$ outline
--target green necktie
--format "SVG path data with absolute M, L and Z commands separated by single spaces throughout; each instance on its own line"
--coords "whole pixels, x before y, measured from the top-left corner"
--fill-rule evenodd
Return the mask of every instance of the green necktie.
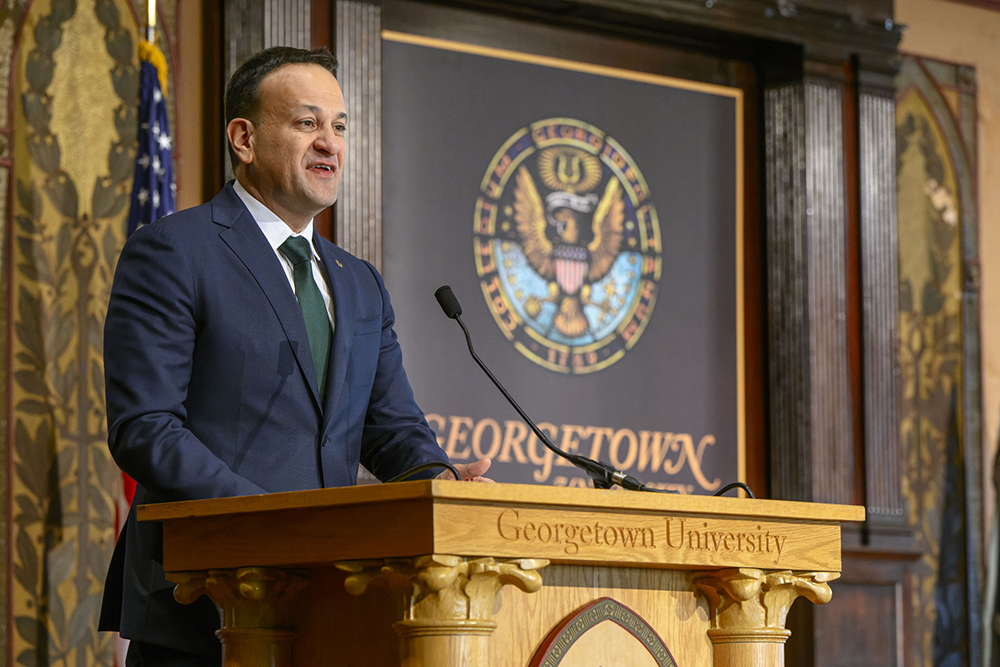
M 306 238 L 299 236 L 289 236 L 278 248 L 293 265 L 293 278 L 297 300 L 305 321 L 312 358 L 317 378 L 320 397 L 324 396 L 325 385 L 332 335 L 332 329 L 328 312 L 320 291 L 313 277 L 311 262 L 312 253 L 310 244 Z

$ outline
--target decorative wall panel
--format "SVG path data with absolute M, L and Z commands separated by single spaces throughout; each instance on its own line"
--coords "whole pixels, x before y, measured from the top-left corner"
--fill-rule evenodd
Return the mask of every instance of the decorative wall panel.
M 806 268 L 809 284 L 809 312 L 811 429 L 809 445 L 812 459 L 812 502 L 851 503 L 854 462 L 852 435 L 852 413 L 848 382 L 845 251 L 846 245 L 846 228 L 842 90 L 840 84 L 808 80 L 805 84 L 806 160 L 806 231 L 808 264 Z
M 6 304 L 2 364 L 10 393 L 2 396 L 6 485 L 12 504 L 5 507 L 5 567 L 10 585 L 4 592 L 2 641 L 7 664 L 25 666 L 60 664 L 80 666 L 113 664 L 113 635 L 96 632 L 96 618 L 114 540 L 121 477 L 107 450 L 103 376 L 103 320 L 114 267 L 125 236 L 125 221 L 133 171 L 138 83 L 136 8 L 125 0 L 42 0 L 32 3 L 7 3 L 0 12 L 0 63 L 4 72 L 0 110 L 0 185 L 4 248 L 2 292 Z M 161 2 L 160 44 L 172 45 L 163 17 L 176 15 L 176 2 Z
M 348 157 L 340 189 L 341 195 L 336 205 L 336 242 L 351 253 L 372 263 L 381 271 L 382 255 L 382 137 L 381 133 L 382 69 L 381 8 L 374 3 L 349 0 L 341 0 L 336 3 L 336 54 L 340 64 L 339 78 L 344 92 L 351 127 L 346 135 Z
M 850 396 L 847 381 L 845 269 L 845 227 L 841 88 L 837 86 L 810 81 L 769 88 L 765 94 L 765 128 L 767 213 L 769 342 L 771 415 L 772 493 L 778 499 L 846 503 L 851 501 L 852 457 Z
M 887 93 L 863 91 L 859 99 L 862 275 L 864 406 L 867 511 L 871 520 L 901 521 L 904 517 L 901 489 L 902 468 L 898 451 L 898 375 L 898 263 L 895 160 L 895 100 Z
M 768 330 L 772 459 L 771 480 L 774 497 L 801 500 L 811 498 L 812 474 L 809 458 L 800 451 L 800 445 L 810 441 L 811 419 L 808 387 L 810 382 L 807 257 L 807 237 L 804 222 L 806 211 L 805 100 L 803 84 L 792 84 L 767 90 L 765 95 L 766 213 L 768 255 Z
M 978 664 L 979 554 L 977 514 L 968 512 L 968 496 L 977 497 L 978 474 L 967 474 L 978 458 L 978 434 L 965 433 L 963 415 L 969 408 L 966 356 L 978 347 L 968 343 L 978 338 L 978 330 L 967 331 L 969 295 L 976 285 L 964 279 L 975 259 L 974 247 L 963 243 L 969 226 L 975 227 L 975 138 L 962 133 L 963 98 L 976 93 L 969 68 L 907 56 L 897 82 L 896 124 L 899 234 L 900 365 L 903 377 L 900 430 L 905 466 L 903 491 L 909 507 L 908 521 L 917 528 L 917 547 L 922 553 L 912 600 L 920 665 Z

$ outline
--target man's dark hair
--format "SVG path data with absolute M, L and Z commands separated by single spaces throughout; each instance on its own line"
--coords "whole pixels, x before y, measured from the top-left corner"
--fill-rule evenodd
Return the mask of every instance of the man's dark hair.
M 336 58 L 326 47 L 314 50 L 309 50 L 280 46 L 266 49 L 254 55 L 244 62 L 232 75 L 227 86 L 224 99 L 226 128 L 234 118 L 245 118 L 255 123 L 259 123 L 260 101 L 260 83 L 270 73 L 281 66 L 295 64 L 312 64 L 321 66 L 336 77 L 338 65 Z M 232 167 L 234 171 L 240 162 L 230 145 L 229 150 Z

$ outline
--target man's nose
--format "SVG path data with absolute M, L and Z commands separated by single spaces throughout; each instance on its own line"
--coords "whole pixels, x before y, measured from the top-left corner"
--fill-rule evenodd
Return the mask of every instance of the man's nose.
M 321 152 L 330 155 L 334 155 L 342 151 L 343 143 L 333 127 L 326 127 L 316 137 L 314 143 L 314 147 Z

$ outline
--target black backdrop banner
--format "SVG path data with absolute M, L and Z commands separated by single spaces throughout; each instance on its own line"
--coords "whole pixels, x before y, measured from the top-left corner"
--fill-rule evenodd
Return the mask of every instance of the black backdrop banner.
M 409 378 L 441 445 L 455 463 L 492 457 L 491 478 L 506 482 L 586 486 L 590 480 L 543 447 L 468 356 L 461 328 L 444 316 L 432 296 L 437 286 L 450 283 L 460 301 L 479 354 L 554 443 L 565 449 L 604 460 L 654 486 L 689 493 L 711 493 L 730 481 L 743 480 L 742 190 L 742 92 L 738 89 L 389 32 L 383 33 L 384 273 L 392 298 Z

